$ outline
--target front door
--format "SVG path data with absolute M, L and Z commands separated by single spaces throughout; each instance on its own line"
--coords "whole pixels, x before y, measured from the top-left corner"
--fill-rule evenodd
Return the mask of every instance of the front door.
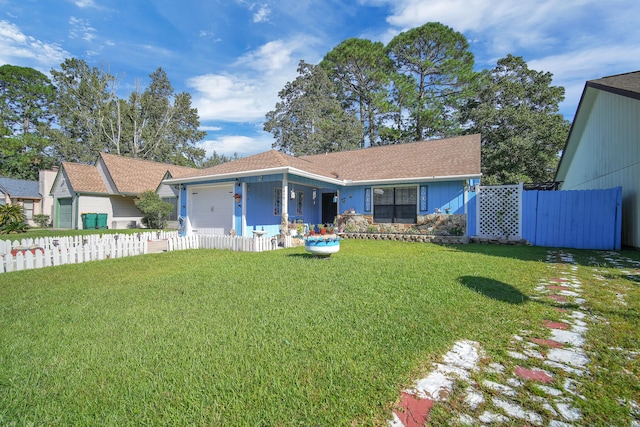
M 322 224 L 333 224 L 334 220 L 337 215 L 337 202 L 336 198 L 338 193 L 322 193 Z

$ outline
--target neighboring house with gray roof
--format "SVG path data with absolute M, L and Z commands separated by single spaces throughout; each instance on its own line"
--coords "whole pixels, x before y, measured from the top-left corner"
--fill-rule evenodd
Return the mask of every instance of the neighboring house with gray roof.
M 60 228 L 83 228 L 82 213 L 98 213 L 107 214 L 107 227 L 116 229 L 142 227 L 140 222 L 142 215 L 135 205 L 135 198 L 141 193 L 148 190 L 156 191 L 162 199 L 173 204 L 176 208 L 170 220 L 177 221 L 177 191 L 174 187 L 162 185 L 163 178 L 176 177 L 191 173 L 195 170 L 191 168 L 126 157 L 101 152 L 95 164 L 91 165 L 63 162 L 60 166 L 51 188 L 53 199 L 53 226 Z
M 415 223 L 417 216 L 451 208 L 452 213 L 465 214 L 469 188 L 478 183 L 481 177 L 480 160 L 481 135 L 472 135 L 445 139 L 375 147 L 357 150 L 296 157 L 273 150 L 165 180 L 165 185 L 180 187 L 180 214 L 184 219 L 184 233 L 235 233 L 239 235 L 251 235 L 253 230 L 263 230 L 270 235 L 280 234 L 281 224 L 299 221 L 308 224 L 332 223 L 337 214 L 352 209 L 370 218 L 374 223 Z
M 561 190 L 605 189 L 622 186 L 622 244 L 640 248 L 640 70 L 629 73 L 611 76 L 586 82 L 582 95 L 557 171 L 555 180 L 559 182 Z
M 41 204 L 42 196 L 39 191 L 39 181 L 34 181 L 8 178 L 4 177 L 0 177 L 0 204 L 17 204 L 23 207 L 25 218 L 31 226 L 36 225 L 32 218 L 36 215 L 41 213 Z

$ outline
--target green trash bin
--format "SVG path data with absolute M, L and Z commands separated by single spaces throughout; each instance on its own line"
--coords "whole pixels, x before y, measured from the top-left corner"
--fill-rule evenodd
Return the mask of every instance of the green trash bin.
M 97 216 L 96 228 L 101 229 L 107 229 L 107 224 L 108 214 L 104 213 L 98 213 Z
M 96 213 L 85 213 L 87 214 L 83 214 L 83 228 L 86 229 L 96 229 L 97 215 Z

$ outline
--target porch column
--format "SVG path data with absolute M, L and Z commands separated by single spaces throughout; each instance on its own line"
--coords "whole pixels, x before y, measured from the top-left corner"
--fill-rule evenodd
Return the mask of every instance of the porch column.
M 286 172 L 283 177 L 282 185 L 281 204 L 282 209 L 281 210 L 281 227 L 283 235 L 289 235 L 288 205 L 288 175 Z
M 241 235 L 243 236 L 247 236 L 246 227 L 247 226 L 246 221 L 247 194 L 247 184 L 246 182 L 242 182 L 242 194 L 241 217 Z
M 466 218 L 465 217 L 466 225 L 466 236 L 469 237 L 469 224 L 468 200 L 469 192 L 469 180 L 465 180 L 464 182 L 463 180 L 463 213 L 465 214 Z

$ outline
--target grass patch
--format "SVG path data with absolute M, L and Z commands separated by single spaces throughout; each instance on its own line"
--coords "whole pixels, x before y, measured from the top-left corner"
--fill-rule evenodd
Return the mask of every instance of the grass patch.
M 12 273 L 0 275 L 0 423 L 55 425 L 103 424 L 118 425 L 383 425 L 402 388 L 408 386 L 459 339 L 479 340 L 487 352 L 499 354 L 512 335 L 554 314 L 553 307 L 530 299 L 540 278 L 549 276 L 545 248 L 466 245 L 455 247 L 385 241 L 344 240 L 340 252 L 325 260 L 310 257 L 300 248 L 259 253 L 201 250 L 172 252 Z
M 589 337 L 586 347 L 592 360 L 592 365 L 601 369 L 592 369 L 590 381 L 586 381 L 580 391 L 586 399 L 581 408 L 585 414 L 585 425 L 631 425 L 630 410 L 632 400 L 636 405 L 640 404 L 640 268 L 615 266 L 606 260 L 608 253 L 600 253 L 583 261 L 592 267 L 587 269 L 581 276 L 584 286 L 588 310 L 595 320 L 590 326 Z M 624 252 L 629 259 L 640 260 L 640 252 Z M 636 421 L 640 419 L 640 409 L 637 405 L 632 412 Z
M 0 240 L 15 240 L 19 241 L 23 239 L 49 237 L 72 236 L 80 236 L 94 234 L 133 234 L 150 231 L 157 231 L 159 230 L 141 229 L 95 229 L 63 230 L 47 228 L 30 228 L 27 232 L 15 234 L 0 234 Z

